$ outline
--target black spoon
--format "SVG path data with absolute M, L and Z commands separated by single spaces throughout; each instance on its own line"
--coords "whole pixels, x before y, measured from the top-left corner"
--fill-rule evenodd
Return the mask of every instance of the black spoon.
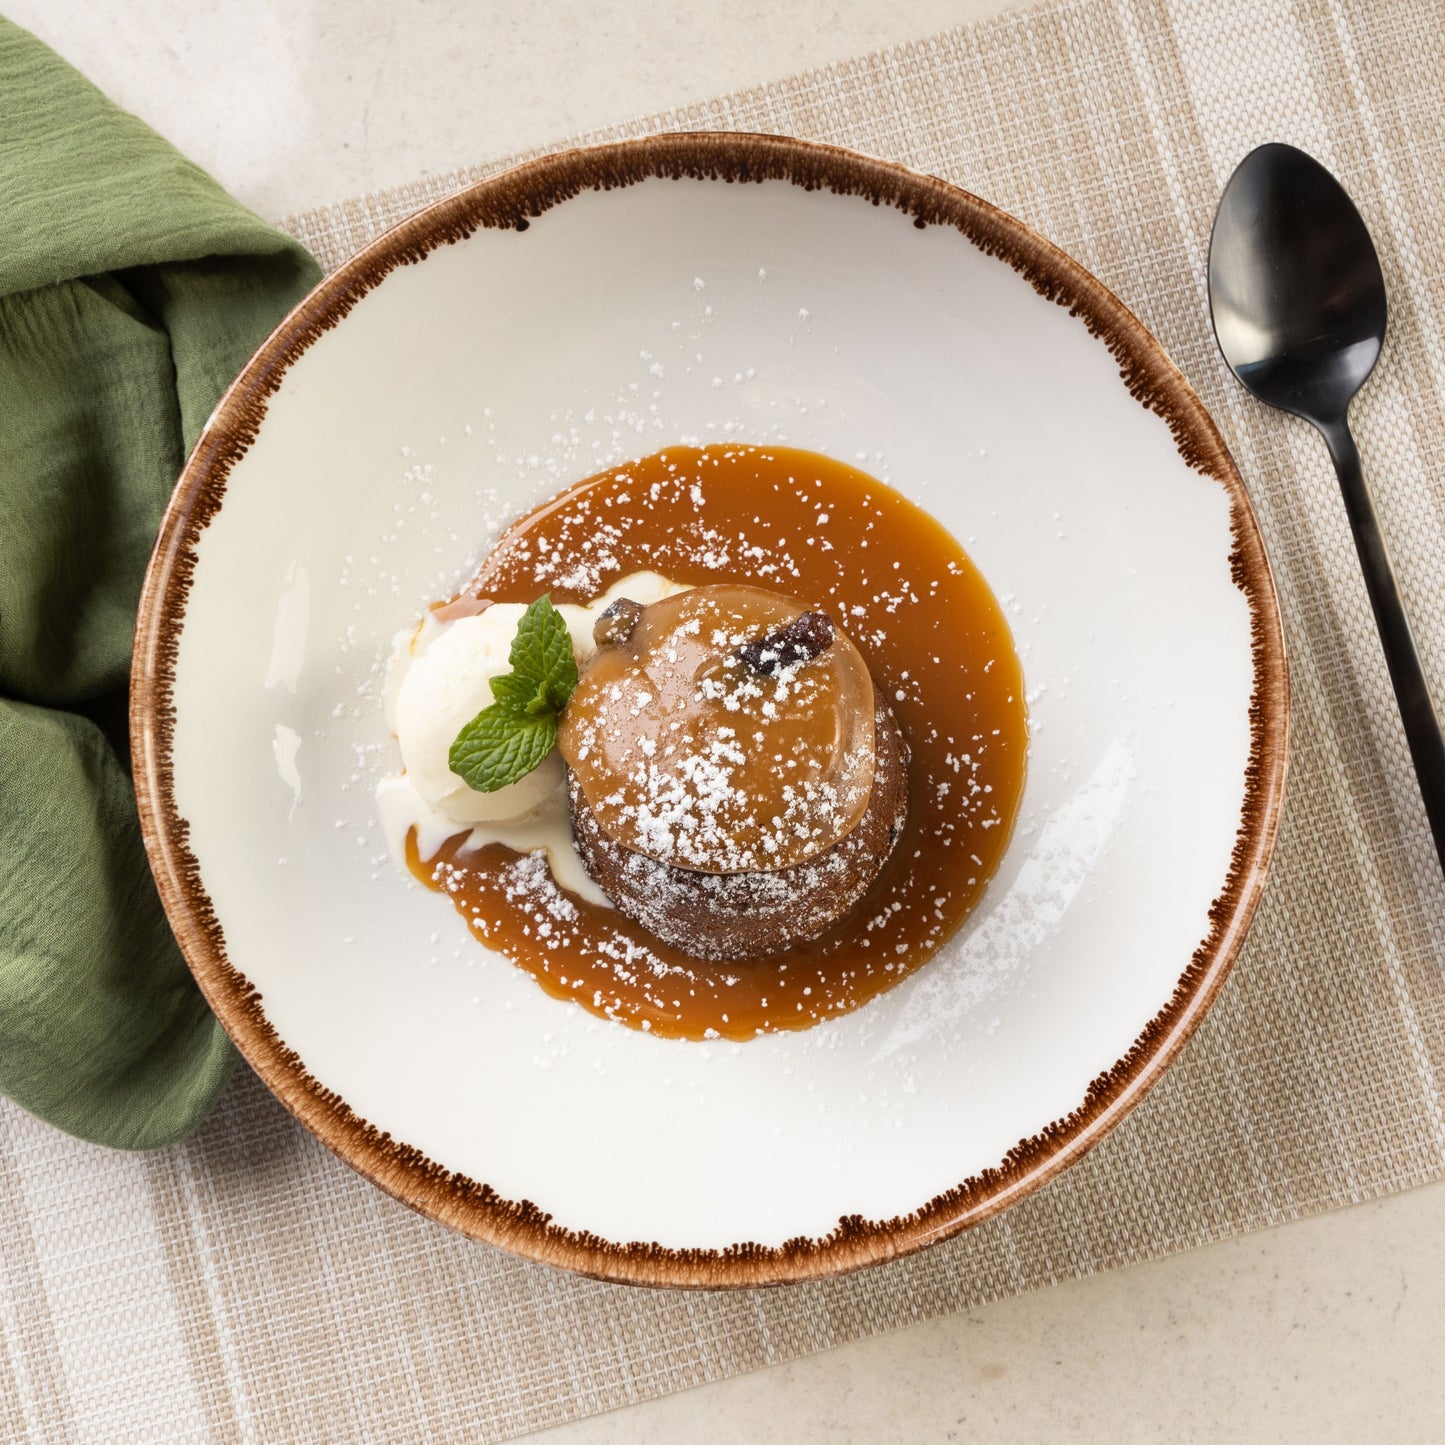
M 1378 257 L 1362 218 L 1334 177 L 1308 154 L 1286 144 L 1264 144 L 1245 157 L 1227 183 L 1214 222 L 1207 269 L 1211 311 L 1217 342 L 1235 376 L 1261 401 L 1310 421 L 1323 435 L 1336 469 L 1438 855 L 1445 866 L 1445 742 L 1347 419 L 1349 405 L 1374 368 L 1386 333 L 1386 293 Z

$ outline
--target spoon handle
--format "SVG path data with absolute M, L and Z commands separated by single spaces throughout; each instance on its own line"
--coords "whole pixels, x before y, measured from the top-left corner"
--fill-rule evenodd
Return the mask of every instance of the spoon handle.
M 1441 862 L 1445 866 L 1445 737 L 1425 679 L 1416 643 L 1406 614 L 1389 554 L 1364 477 L 1359 454 L 1344 417 L 1336 423 L 1320 425 L 1337 473 L 1427 815 Z

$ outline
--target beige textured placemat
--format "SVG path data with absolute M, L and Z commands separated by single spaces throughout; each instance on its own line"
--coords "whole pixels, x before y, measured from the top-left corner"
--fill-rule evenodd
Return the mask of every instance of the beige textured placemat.
M 1256 929 L 1212 1018 L 1147 1103 L 1081 1165 L 1011 1212 L 945 1247 L 841 1281 L 748 1295 L 650 1294 L 578 1280 L 465 1241 L 406 1212 L 334 1161 L 245 1073 L 191 1144 L 143 1158 L 110 1154 L 61 1137 L 9 1105 L 0 1108 L 0 1438 L 37 1440 L 495 1440 L 1025 1289 L 1410 1186 L 1445 1174 L 1445 988 L 1441 968 L 1445 898 L 1325 449 L 1303 426 L 1264 412 L 1227 380 L 1207 329 L 1203 264 L 1214 202 L 1235 160 L 1264 138 L 1303 144 L 1344 178 L 1381 246 L 1392 303 L 1391 345 L 1354 418 L 1436 685 L 1445 694 L 1445 565 L 1439 560 L 1445 489 L 1445 70 L 1435 1 L 1308 0 L 1262 12 L 1247 0 L 1082 0 L 1007 17 L 607 133 L 705 127 L 779 131 L 843 143 L 953 179 L 1016 213 L 1075 254 L 1142 315 L 1199 389 L 1228 437 L 1257 504 L 1280 586 L 1293 665 L 1296 746 L 1284 837 Z M 291 228 L 332 265 L 406 212 L 495 165 L 292 219 Z

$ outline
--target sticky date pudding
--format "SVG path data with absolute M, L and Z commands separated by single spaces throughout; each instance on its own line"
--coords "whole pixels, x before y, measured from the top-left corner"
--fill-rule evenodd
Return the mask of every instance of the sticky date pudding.
M 759 588 L 722 583 L 700 587 L 645 607 L 620 598 L 597 624 L 598 647 L 567 706 L 560 731 L 574 840 L 584 866 L 618 909 L 663 941 L 699 959 L 741 959 L 781 953 L 817 937 L 849 912 L 874 882 L 902 832 L 907 809 L 907 744 L 859 653 L 826 612 Z
M 784 447 L 675 447 L 584 480 L 515 522 L 458 595 L 437 606 L 401 647 L 395 717 L 406 772 L 382 786 L 389 835 L 415 877 L 449 897 L 474 934 L 553 994 L 609 1019 L 666 1037 L 739 1039 L 810 1027 L 860 1007 L 922 967 L 973 911 L 1004 853 L 1023 790 L 1028 728 L 1021 670 L 1000 605 L 955 538 L 890 486 L 833 459 Z M 575 687 L 554 720 L 559 747 L 528 775 L 492 792 L 477 792 L 448 767 L 447 742 L 482 707 L 525 612 L 546 596 L 573 641 Z

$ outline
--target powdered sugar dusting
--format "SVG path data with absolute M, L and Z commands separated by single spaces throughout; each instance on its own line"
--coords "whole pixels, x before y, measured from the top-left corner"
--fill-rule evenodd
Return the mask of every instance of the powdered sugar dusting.
M 624 643 L 599 650 L 577 687 L 564 720 L 559 743 L 603 829 L 627 848 L 662 862 L 718 874 L 790 867 L 828 849 L 855 826 L 867 804 L 873 780 L 873 687 L 863 660 L 841 633 L 818 656 L 759 671 L 774 656 L 760 644 L 804 613 L 800 605 L 778 594 L 751 587 L 707 586 L 664 600 L 644 610 Z M 763 664 L 744 659 L 749 646 L 759 647 Z
M 572 897 L 576 918 L 557 916 L 555 880 L 541 863 L 517 870 L 517 854 L 496 846 L 465 849 L 466 838 L 450 840 L 430 864 L 414 859 L 413 870 L 426 881 L 446 862 L 463 882 L 450 895 L 477 935 L 525 969 L 549 993 L 653 1035 L 742 1041 L 775 1030 L 806 1028 L 857 1008 L 918 969 L 967 917 L 999 863 L 1021 795 L 1026 734 L 1022 678 L 1002 610 L 957 544 L 891 488 L 828 458 L 781 448 L 726 445 L 696 450 L 683 445 L 603 472 L 539 509 L 504 535 L 466 591 L 495 601 L 525 604 L 547 590 L 555 602 L 588 601 L 628 572 L 650 569 L 686 585 L 741 584 L 790 595 L 827 614 L 858 645 L 879 696 L 890 704 L 912 747 L 906 825 L 867 897 L 809 942 L 797 944 L 801 879 L 827 886 L 853 874 L 825 851 L 815 865 L 706 874 L 638 853 L 625 860 L 633 891 L 655 909 L 650 924 Z M 763 752 L 756 736 L 738 722 L 776 697 L 749 684 L 717 691 L 724 726 L 735 730 L 678 754 L 692 815 L 719 812 L 741 786 L 742 763 Z M 692 910 L 707 907 L 784 922 L 784 952 L 733 964 L 708 960 L 706 930 L 691 929 Z M 671 816 L 663 731 L 643 726 L 631 766 L 653 798 L 648 824 L 677 857 L 679 833 L 695 832 Z M 645 718 L 658 699 L 656 679 L 636 679 L 611 700 L 621 717 Z M 795 787 L 794 800 L 824 809 L 834 800 Z M 774 782 L 774 816 L 786 820 L 788 800 Z

